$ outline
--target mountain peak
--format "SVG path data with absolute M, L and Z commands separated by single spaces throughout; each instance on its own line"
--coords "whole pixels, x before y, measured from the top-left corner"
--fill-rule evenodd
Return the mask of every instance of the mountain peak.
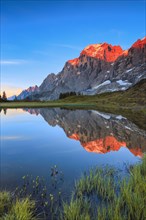
M 122 55 L 127 56 L 128 54 L 128 50 L 123 50 L 119 45 L 115 46 L 112 45 L 105 42 L 104 43 L 94 44 L 89 45 L 82 50 L 80 54 L 80 56 L 85 55 L 89 57 L 92 57 L 98 59 L 103 60 L 107 62 L 114 62 L 118 57 Z M 134 43 L 130 49 L 133 48 L 143 48 L 146 43 L 146 37 L 142 38 L 144 39 L 139 39 Z M 80 57 L 67 61 L 72 65 L 77 65 L 79 62 Z
M 146 37 L 142 38 L 144 39 L 139 39 L 133 44 L 131 48 L 144 48 L 144 45 L 146 45 Z
M 36 92 L 40 89 L 39 88 L 36 84 L 35 86 L 31 86 L 28 88 L 22 91 L 17 97 L 18 100 L 24 99 L 28 96 L 32 94 L 34 92 Z
M 79 61 L 79 58 L 75 58 L 71 60 L 68 60 L 69 63 L 73 65 L 77 65 Z
M 110 44 L 106 43 L 102 43 L 100 44 L 93 44 L 86 47 L 85 48 L 81 53 L 81 55 L 85 55 L 99 59 L 104 60 L 108 62 L 114 62 L 121 54 L 122 56 L 123 51 L 121 47 L 119 46 L 113 46 Z
M 85 55 L 89 57 L 92 57 L 97 59 L 104 60 L 108 62 L 114 62 L 117 58 L 123 54 L 124 50 L 119 46 L 112 46 L 111 44 L 105 43 L 100 43 L 98 44 L 93 44 L 89 45 L 83 49 L 81 53 L 80 52 L 80 56 Z M 79 58 L 74 58 L 76 59 L 69 60 L 68 62 L 73 65 L 77 65 L 79 62 Z
M 31 86 L 27 89 L 25 90 L 28 92 L 33 92 L 37 90 L 38 88 L 38 86 L 36 84 L 35 86 Z

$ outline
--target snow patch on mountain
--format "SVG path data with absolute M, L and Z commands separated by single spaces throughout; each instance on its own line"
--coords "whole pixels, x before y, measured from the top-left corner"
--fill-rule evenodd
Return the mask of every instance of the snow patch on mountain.
M 120 115 L 116 116 L 116 119 L 120 120 L 125 119 L 126 119 L 126 118 Z
M 92 89 L 96 89 L 102 86 L 104 86 L 110 84 L 112 82 L 109 80 L 107 80 L 102 83 L 96 86 L 92 87 Z
M 117 80 L 119 81 L 115 81 L 121 86 L 125 86 L 133 84 L 127 81 L 128 80 L 122 81 L 124 80 Z

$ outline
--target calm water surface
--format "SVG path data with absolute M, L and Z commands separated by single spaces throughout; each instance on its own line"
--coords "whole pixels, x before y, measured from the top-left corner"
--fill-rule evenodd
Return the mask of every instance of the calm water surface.
M 1 188 L 13 190 L 16 186 L 20 184 L 23 175 L 30 174 L 34 176 L 41 176 L 49 181 L 50 175 L 50 170 L 52 166 L 57 165 L 59 170 L 63 170 L 65 182 L 64 182 L 62 187 L 66 190 L 66 186 L 69 190 L 73 186 L 75 179 L 79 178 L 84 171 L 96 166 L 104 166 L 108 165 L 113 166 L 123 171 L 125 170 L 127 165 L 134 164 L 138 162 L 146 150 L 146 132 L 140 129 L 134 124 L 122 116 L 107 114 L 101 112 L 89 110 L 67 110 L 57 108 L 53 109 L 19 109 L 15 110 L 7 109 L 7 112 L 1 111 Z

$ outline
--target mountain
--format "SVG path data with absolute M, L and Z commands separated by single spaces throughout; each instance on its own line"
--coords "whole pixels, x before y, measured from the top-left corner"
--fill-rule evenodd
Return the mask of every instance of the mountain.
M 11 101 L 15 100 L 16 97 L 17 99 L 17 96 L 15 95 L 8 97 L 8 100 Z
M 27 97 L 32 95 L 33 94 L 34 94 L 39 91 L 39 87 L 36 85 L 34 86 L 32 86 L 27 89 L 24 90 L 16 97 L 18 101 L 19 100 L 26 99 Z
M 111 92 L 115 91 L 124 90 L 134 85 L 142 79 L 146 78 L 146 36 L 144 38 L 135 42 L 128 50 L 124 50 L 119 46 L 113 46 L 110 44 L 105 43 L 95 44 L 90 45 L 84 48 L 81 52 L 79 57 L 72 60 L 68 60 L 65 64 L 63 70 L 56 75 L 53 73 L 49 74 L 44 80 L 40 86 L 35 92 L 31 94 L 31 99 L 44 100 L 53 100 L 59 98 L 60 93 L 64 93 L 73 91 L 75 92 L 79 92 L 85 95 L 92 95 L 107 92 Z
M 56 108 L 52 109 L 39 108 L 41 109 L 24 109 L 31 114 L 36 114 L 36 115 L 40 114 L 49 125 L 53 126 L 57 126 L 61 127 L 64 131 L 67 137 L 74 140 L 79 141 L 81 145 L 85 150 L 89 152 L 100 153 L 107 153 L 111 151 L 118 151 L 122 147 L 128 148 L 134 156 L 142 156 L 143 152 L 145 152 L 146 148 L 146 133 L 144 130 L 140 129 L 126 118 L 120 115 L 108 114 L 101 112 L 93 110 L 73 110 L 75 111 Z

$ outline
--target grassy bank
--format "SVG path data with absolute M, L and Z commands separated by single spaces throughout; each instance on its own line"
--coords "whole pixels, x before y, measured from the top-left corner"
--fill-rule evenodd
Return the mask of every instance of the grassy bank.
M 146 211 L 145 207 L 146 201 L 146 154 L 141 163 L 129 169 L 129 175 L 131 176 L 122 180 L 118 177 L 118 173 L 114 170 L 109 168 L 101 169 L 98 168 L 90 170 L 90 172 L 85 174 L 76 182 L 75 187 L 69 202 L 65 202 L 61 201 L 60 209 L 54 214 L 55 207 L 50 202 L 49 209 L 49 215 L 45 214 L 46 217 L 41 219 L 64 220 L 134 220 L 144 220 L 146 216 Z M 0 195 L 1 204 L 0 207 L 0 217 L 2 220 L 17 219 L 21 220 L 38 219 L 38 215 L 37 208 L 34 201 L 31 201 L 27 194 L 27 198 L 17 198 L 13 195 L 8 192 L 1 192 Z

